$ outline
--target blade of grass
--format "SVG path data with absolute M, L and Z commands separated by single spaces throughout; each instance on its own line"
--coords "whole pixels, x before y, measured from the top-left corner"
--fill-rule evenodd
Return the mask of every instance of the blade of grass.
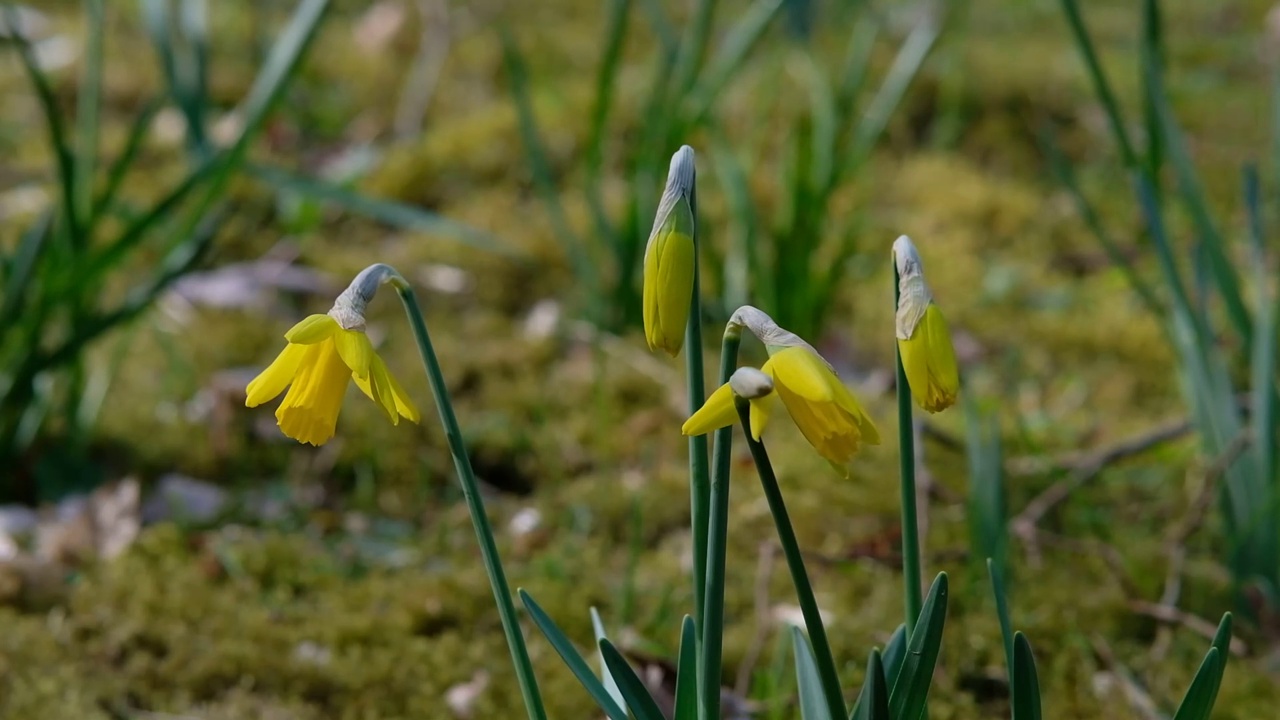
M 55 160 L 67 237 L 80 238 L 76 204 L 77 192 L 74 154 L 69 144 L 61 115 L 48 78 L 40 67 L 28 38 L 23 33 L 23 25 L 15 7 L 6 1 L 3 6 L 6 22 L 11 31 L 11 37 L 17 47 L 22 64 L 36 94 L 44 119 L 49 143 Z
M 886 684 L 891 687 L 896 683 L 899 676 L 905 659 L 907 643 L 907 631 L 905 623 L 899 625 L 886 644 L 883 655 L 883 663 Z
M 1219 651 L 1220 662 L 1213 683 L 1213 689 L 1209 703 L 1210 710 L 1215 705 L 1219 692 L 1221 683 L 1230 655 L 1231 632 L 1233 623 L 1233 615 L 1229 612 L 1223 615 L 1211 646 Z
M 476 248 L 510 256 L 518 253 L 493 235 L 462 223 L 412 205 L 371 197 L 329 182 L 314 179 L 276 167 L 259 164 L 249 164 L 246 169 L 253 176 L 276 189 L 284 189 L 320 201 L 331 203 L 346 210 L 398 228 L 444 236 Z
M 606 639 L 599 642 L 600 650 L 611 672 L 617 680 L 621 691 L 636 720 L 667 720 L 643 682 L 637 675 L 626 660 L 611 642 Z
M 146 139 L 156 115 L 163 106 L 163 99 L 153 97 L 133 120 L 125 143 L 120 154 L 110 165 L 107 171 L 107 177 L 101 193 L 94 201 L 92 205 L 94 211 L 86 232 L 93 230 L 101 218 L 111 212 L 124 180 L 137 158 Z
M 692 616 L 685 615 L 682 624 L 681 639 L 678 659 L 673 720 L 697 720 L 699 711 L 698 701 L 697 632 Z M 719 683 L 707 683 L 714 685 L 718 694 Z
M 1014 646 L 1012 672 L 1012 720 L 1041 720 L 1041 700 L 1037 673 L 1030 645 L 1023 633 L 1017 632 L 1014 637 Z
M 1081 14 L 1078 0 L 1060 0 L 1076 45 L 1085 62 L 1087 71 L 1094 87 L 1095 92 L 1102 104 L 1114 137 L 1121 152 L 1123 162 L 1127 170 L 1135 170 L 1139 165 L 1137 157 L 1124 125 L 1115 97 L 1104 74 L 1091 38 L 1085 25 Z
M 864 684 L 856 703 L 850 713 L 849 720 L 891 720 L 888 702 L 889 694 L 885 677 L 885 672 L 879 651 L 873 648 L 870 654 Z
M 592 606 L 590 614 L 594 635 L 597 646 L 597 654 L 600 665 L 600 678 L 604 688 L 620 709 L 625 706 L 625 701 L 612 674 L 609 670 L 604 660 L 603 655 L 599 653 L 598 645 L 601 640 L 607 639 L 607 634 L 602 620 L 597 610 Z
M 791 630 L 799 690 L 799 703 L 802 720 L 832 720 L 831 711 L 825 699 L 823 684 L 808 641 L 800 628 L 792 625 Z
M 52 215 L 46 211 L 21 235 L 8 265 L 8 271 L 5 275 L 2 293 L 0 297 L 0 339 L 4 338 L 9 329 L 19 321 L 27 296 L 27 291 L 38 274 L 36 267 L 51 235 Z
M 1000 569 L 994 563 L 989 557 L 986 562 L 997 610 L 1006 660 L 1006 666 L 1009 677 L 1010 688 L 1014 685 L 1013 671 L 1015 666 L 1014 639 L 1011 623 L 1007 597 Z
M 661 0 L 643 0 L 643 7 L 651 28 L 660 43 L 661 54 L 673 60 L 678 49 L 678 43 L 671 23 L 662 6 Z
M 1002 445 L 998 425 L 993 418 L 981 412 L 969 394 L 964 401 L 970 485 L 968 500 L 971 554 L 977 559 L 984 558 L 1001 569 L 1005 568 L 1007 551 L 1006 512 L 1004 494 Z
M 771 25 L 783 4 L 783 0 L 755 0 L 741 15 L 734 26 L 729 30 L 708 64 L 697 85 L 690 91 L 689 104 L 689 123 L 696 126 L 706 121 L 717 98 L 733 77 L 741 73 L 745 59 Z
M 930 590 L 910 639 L 901 670 L 893 687 L 890 697 L 890 709 L 895 720 L 918 720 L 924 710 L 942 640 L 942 636 L 948 601 L 948 582 L 946 573 L 939 573 Z
M 586 661 L 555 623 L 524 589 L 518 589 L 517 592 L 530 618 L 554 648 L 569 669 L 587 691 L 592 698 L 611 720 L 630 720 L 625 711 L 614 698 L 614 694 L 593 673 Z
M 854 132 L 849 159 L 845 164 L 849 167 L 858 167 L 868 156 L 885 131 L 889 121 L 916 75 L 935 44 L 941 29 L 940 21 L 926 13 L 915 25 L 899 49 L 891 66 L 876 94 L 869 103 L 861 121 Z
M 77 142 L 75 160 L 77 214 L 81 228 L 91 225 L 93 214 L 93 187 L 97 161 L 103 61 L 104 7 L 103 0 L 84 0 L 87 28 L 86 54 L 80 88 L 77 98 Z M 88 237 L 76 238 L 77 246 L 82 246 Z
M 1207 653 L 1176 713 L 1173 720 L 1209 720 L 1215 695 L 1215 678 L 1220 677 L 1222 663 L 1220 653 L 1216 647 L 1212 647 Z
M 1252 346 L 1252 325 L 1242 294 L 1239 279 L 1228 255 L 1224 240 L 1211 217 L 1204 191 L 1191 160 L 1186 141 L 1175 119 L 1159 79 L 1151 76 L 1156 68 L 1146 68 L 1149 97 L 1159 122 L 1169 157 L 1178 179 L 1179 190 L 1209 261 L 1208 265 L 1228 315 L 1247 348 Z
M 1163 30 L 1159 0 L 1143 0 L 1143 29 L 1140 47 L 1143 84 L 1143 109 L 1147 147 L 1145 158 L 1147 173 L 1157 184 L 1163 161 L 1163 137 L 1158 109 L 1152 99 L 1163 82 L 1164 56 L 1163 43 Z M 1159 193 L 1158 183 L 1155 190 Z
M 603 200 L 603 183 L 601 182 L 605 129 L 613 101 L 613 91 L 617 84 L 620 56 L 626 37 L 631 4 L 630 0 L 610 0 L 607 5 L 604 48 L 596 77 L 593 105 L 584 163 L 586 178 L 584 188 L 598 235 L 610 244 L 616 244 L 615 231 L 608 219 Z

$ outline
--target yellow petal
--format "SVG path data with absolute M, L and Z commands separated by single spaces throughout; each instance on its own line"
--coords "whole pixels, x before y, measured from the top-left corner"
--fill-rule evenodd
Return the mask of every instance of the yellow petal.
M 834 389 L 837 405 L 843 409 L 851 415 L 861 436 L 861 441 L 873 445 L 879 445 L 881 441 L 877 428 L 864 409 L 861 404 L 847 387 L 837 379 Z
M 302 442 L 319 446 L 333 436 L 344 395 L 351 376 L 350 370 L 341 359 L 331 339 L 307 346 L 299 371 L 276 413 L 279 426 L 286 435 Z
M 927 340 L 929 353 L 928 360 L 931 390 L 930 400 L 933 407 L 930 411 L 937 412 L 947 408 L 955 403 L 959 388 L 959 373 L 952 340 L 944 317 L 936 305 L 930 304 L 925 316 L 923 330 Z
M 322 314 L 313 314 L 294 325 L 285 335 L 285 339 L 290 343 L 307 345 L 320 342 L 332 336 L 340 327 L 335 319 L 330 316 Z
M 661 232 L 646 251 L 643 308 L 647 342 L 651 350 L 661 349 L 675 357 L 682 347 L 692 299 L 695 255 L 693 240 L 689 235 L 676 231 Z
M 396 379 L 384 366 L 385 377 L 389 387 L 398 413 L 415 424 L 420 422 L 420 413 L 408 394 Z M 379 364 L 383 364 L 379 357 L 375 362 Z
M 299 369 L 300 364 L 307 350 L 307 345 L 288 344 L 271 364 L 249 383 L 246 389 L 246 407 L 255 407 L 276 397 L 292 382 Z
M 337 350 L 343 361 L 357 378 L 367 378 L 370 372 L 370 363 L 375 354 L 370 341 L 365 333 L 358 331 L 346 330 L 339 327 L 333 334 Z
M 689 436 L 701 435 L 733 424 L 737 421 L 738 416 L 734 401 L 734 395 L 730 386 L 726 383 L 713 392 L 701 408 L 690 417 L 682 426 L 682 434 Z
M 766 373 L 772 375 L 776 385 L 785 385 L 793 393 L 807 400 L 815 402 L 830 402 L 834 399 L 830 384 L 831 379 L 839 380 L 835 375 L 814 352 L 806 347 L 794 346 L 779 351 L 773 354 L 761 369 Z
M 771 393 L 761 398 L 750 401 L 750 426 L 753 440 L 759 441 L 777 402 L 776 394 Z
M 916 331 L 910 339 L 897 339 L 900 358 L 909 387 L 908 389 L 917 403 L 923 407 L 927 405 L 928 393 L 928 377 L 927 342 L 926 335 L 918 326 Z

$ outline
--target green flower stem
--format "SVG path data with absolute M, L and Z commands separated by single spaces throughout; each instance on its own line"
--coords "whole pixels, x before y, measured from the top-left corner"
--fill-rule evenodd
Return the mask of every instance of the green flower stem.
M 912 397 L 902 361 L 900 350 L 896 350 L 896 358 L 898 415 L 901 505 L 902 520 L 901 525 L 906 629 L 909 637 L 914 628 L 922 606 L 921 569 L 915 486 L 915 458 L 914 447 Z M 899 301 L 899 277 L 895 262 L 894 272 L 895 311 Z
M 499 558 L 498 551 L 464 442 L 449 396 L 448 390 L 413 290 L 402 277 L 395 275 L 388 279 L 395 287 L 404 306 L 417 343 L 463 491 L 480 547 L 484 564 L 493 592 L 527 712 L 530 720 L 546 720 L 546 715 L 509 589 Z
M 714 452 L 711 460 L 710 509 L 704 604 L 701 609 L 702 625 L 698 627 L 701 634 L 701 691 L 701 718 L 720 718 L 720 679 L 722 663 L 722 652 L 727 533 L 729 505 L 731 453 L 733 430 L 731 425 L 715 432 Z M 726 328 L 722 341 L 719 383 L 727 383 L 737 366 L 741 330 L 737 326 Z
M 765 447 L 751 436 L 748 400 L 734 397 L 748 446 L 756 466 L 790 572 L 815 656 L 824 692 L 832 718 L 836 719 L 848 717 L 834 659 L 794 530 L 790 521 L 779 486 Z
M 706 434 L 689 437 L 689 454 L 691 509 L 691 526 L 693 538 L 693 576 L 695 624 L 700 630 L 703 626 L 702 610 L 704 606 L 710 495 L 710 476 L 708 464 L 708 440 Z M 686 327 L 685 350 L 687 374 L 688 411 L 690 416 L 699 410 L 705 401 L 705 390 L 702 342 L 699 267 L 695 230 L 695 247 L 691 307 Z M 690 203 L 696 226 L 696 199 Z

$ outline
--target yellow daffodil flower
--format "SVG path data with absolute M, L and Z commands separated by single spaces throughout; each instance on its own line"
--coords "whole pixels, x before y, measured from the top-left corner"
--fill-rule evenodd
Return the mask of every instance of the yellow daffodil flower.
M 863 443 L 880 444 L 880 437 L 877 429 L 856 399 L 830 366 L 813 348 L 797 336 L 780 328 L 764 313 L 747 305 L 737 311 L 730 322 L 751 330 L 769 349 L 770 357 L 759 370 L 768 380 L 769 392 L 758 391 L 753 394 L 735 393 L 750 400 L 749 424 L 753 438 L 759 440 L 779 399 L 803 435 L 819 454 L 847 477 L 847 464 Z M 725 426 L 737 420 L 732 382 L 716 390 L 702 407 L 681 428 L 684 435 L 699 435 Z
M 349 381 L 353 379 L 358 387 L 381 407 L 393 424 L 398 424 L 400 416 L 418 423 L 421 415 L 403 388 L 388 371 L 384 362 L 375 352 L 361 324 L 359 329 L 346 329 L 334 316 L 317 314 L 305 318 L 286 333 L 287 345 L 275 360 L 246 387 L 246 407 L 255 407 L 275 398 L 288 387 L 288 392 L 276 412 L 278 424 L 284 434 L 301 442 L 319 446 L 334 436 L 337 419 Z
M 896 317 L 896 334 L 900 357 L 910 390 L 917 404 L 930 413 L 940 412 L 956 403 L 959 387 L 959 373 L 953 345 L 946 321 L 934 302 L 924 278 L 919 254 L 910 239 L 904 235 L 895 242 L 893 251 L 899 275 L 899 299 Z
M 662 349 L 674 357 L 681 351 L 692 300 L 696 259 L 692 197 L 695 175 L 693 150 L 684 145 L 672 158 L 667 182 L 645 251 L 643 277 L 642 310 L 646 340 L 650 350 Z
M 682 433 L 687 436 L 701 435 L 733 424 L 738 418 L 735 402 L 735 396 L 750 400 L 750 420 L 752 428 L 756 427 L 757 414 L 765 411 L 764 406 L 773 390 L 773 383 L 770 377 L 761 371 L 750 367 L 742 367 L 735 371 L 730 380 L 712 393 L 703 406 L 683 424 Z M 757 432 L 754 437 L 760 438 Z

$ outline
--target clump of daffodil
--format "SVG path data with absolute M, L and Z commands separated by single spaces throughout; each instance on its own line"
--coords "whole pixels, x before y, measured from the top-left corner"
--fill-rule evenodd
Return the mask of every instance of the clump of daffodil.
M 703 406 L 686 421 L 682 428 L 684 435 L 700 435 L 730 424 L 737 418 L 733 395 L 747 399 L 750 403 L 749 425 L 753 439 L 759 440 L 779 399 L 803 435 L 821 456 L 846 475 L 848 463 L 863 443 L 880 444 L 878 431 L 857 400 L 826 361 L 812 346 L 794 334 L 781 328 L 766 314 L 752 306 L 744 306 L 734 313 L 729 325 L 748 328 L 765 346 L 771 356 L 757 372 L 738 376 L 747 369 L 740 369 L 729 382 L 714 392 Z
M 920 256 L 911 240 L 905 234 L 895 241 L 893 248 L 899 282 L 899 296 L 896 314 L 896 334 L 900 357 L 911 392 L 918 405 L 931 414 L 941 411 L 955 404 L 959 388 L 959 375 L 954 349 L 946 321 L 933 299 L 924 278 Z
M 696 268 L 695 233 L 695 171 L 693 150 L 685 144 L 673 155 L 666 184 L 646 247 L 644 260 L 642 305 L 645 334 L 650 350 L 662 349 L 674 357 L 681 351 L 691 306 Z
M 351 380 L 382 409 L 394 425 L 403 417 L 417 423 L 420 418 L 419 412 L 403 388 L 388 371 L 385 364 L 375 351 L 365 332 L 364 308 L 390 269 L 384 265 L 374 265 L 359 274 L 339 297 L 329 313 L 312 315 L 293 326 L 285 335 L 287 345 L 274 361 L 247 386 L 246 406 L 255 407 L 275 398 L 288 387 L 288 392 L 276 412 L 278 424 L 284 434 L 301 442 L 319 446 L 333 436 L 345 393 Z

